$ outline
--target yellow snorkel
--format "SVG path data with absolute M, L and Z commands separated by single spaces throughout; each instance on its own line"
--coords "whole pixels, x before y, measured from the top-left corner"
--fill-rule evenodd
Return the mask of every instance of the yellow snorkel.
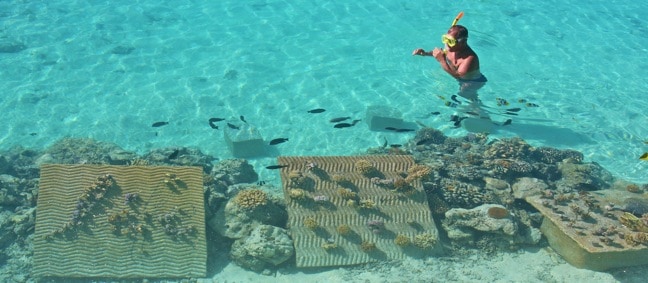
M 456 25 L 459 20 L 463 17 L 464 13 L 462 10 L 455 18 L 452 23 L 451 27 Z
M 452 47 L 457 43 L 455 38 L 450 37 L 446 34 L 443 34 L 442 37 L 442 43 L 450 47 Z M 463 17 L 464 13 L 462 10 L 455 18 L 452 23 L 451 27 L 455 26 L 459 20 Z M 447 50 L 444 46 L 443 52 L 444 50 L 444 53 L 447 53 Z

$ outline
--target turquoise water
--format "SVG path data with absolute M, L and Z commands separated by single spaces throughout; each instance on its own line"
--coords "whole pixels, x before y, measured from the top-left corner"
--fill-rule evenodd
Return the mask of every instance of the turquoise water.
M 511 126 L 499 128 L 492 137 L 520 136 L 533 145 L 575 149 L 584 152 L 587 161 L 597 161 L 617 176 L 638 182 L 648 182 L 645 172 L 648 163 L 637 160 L 648 147 L 644 142 L 647 128 L 645 71 L 648 67 L 648 4 L 640 1 L 553 1 L 504 3 L 500 1 L 357 1 L 345 4 L 322 1 L 185 1 L 0 1 L 0 88 L 1 148 L 20 146 L 41 149 L 66 136 L 87 137 L 116 143 L 126 149 L 142 153 L 155 148 L 173 146 L 194 146 L 221 159 L 231 157 L 220 130 L 212 130 L 207 123 L 208 117 L 244 118 L 268 140 L 279 137 L 289 138 L 289 142 L 278 145 L 276 155 L 354 155 L 381 144 L 385 138 L 391 143 L 404 143 L 414 135 L 369 131 L 365 123 L 346 129 L 334 129 L 328 119 L 341 116 L 363 119 L 367 105 L 384 105 L 398 108 L 408 122 L 418 121 L 453 135 L 465 135 L 464 129 L 454 129 L 447 119 L 454 109 L 446 107 L 438 95 L 449 97 L 456 92 L 456 82 L 442 71 L 433 59 L 410 56 L 412 49 L 441 46 L 440 39 L 459 10 L 466 13 L 460 22 L 471 30 L 469 42 L 480 56 L 482 71 L 490 80 L 479 94 L 485 105 L 497 108 L 496 97 L 511 101 L 510 107 L 524 107 Z M 277 180 L 276 172 L 265 170 L 261 166 L 276 163 L 272 157 L 253 160 L 262 179 Z M 525 99 L 541 107 L 527 108 L 516 100 Z M 153 129 L 151 125 L 155 121 L 170 121 L 169 125 Z M 315 108 L 328 109 L 322 114 L 310 114 L 305 111 Z M 425 115 L 433 111 L 442 112 L 437 116 Z M 502 121 L 510 117 L 496 116 L 492 118 Z

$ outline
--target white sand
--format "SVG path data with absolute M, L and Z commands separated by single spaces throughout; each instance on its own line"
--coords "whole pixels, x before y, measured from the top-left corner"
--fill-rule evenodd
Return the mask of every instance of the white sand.
M 284 282 L 288 283 L 315 282 L 330 283 L 345 282 L 500 282 L 643 282 L 640 278 L 646 278 L 648 271 L 645 267 L 628 268 L 627 271 L 616 271 L 617 279 L 609 273 L 579 269 L 568 264 L 549 248 L 532 248 L 514 252 L 489 255 L 477 250 L 467 256 L 441 257 L 434 257 L 423 260 L 408 259 L 400 262 L 382 262 L 353 267 L 343 267 L 310 269 L 284 268 L 271 275 L 263 275 L 244 269 L 230 262 L 211 279 L 204 282 Z

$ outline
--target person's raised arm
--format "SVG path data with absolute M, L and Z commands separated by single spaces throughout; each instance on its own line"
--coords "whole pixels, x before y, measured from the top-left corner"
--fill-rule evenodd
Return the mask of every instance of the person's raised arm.
M 413 57 L 414 55 L 427 56 L 433 55 L 429 52 L 424 51 L 424 49 L 420 48 L 418 48 L 416 49 L 412 52 Z

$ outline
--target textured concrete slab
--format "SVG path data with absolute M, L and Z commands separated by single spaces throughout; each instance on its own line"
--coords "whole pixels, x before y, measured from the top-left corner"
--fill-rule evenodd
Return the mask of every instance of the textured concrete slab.
M 411 156 L 388 156 L 310 157 L 278 157 L 278 163 L 289 166 L 281 169 L 281 175 L 289 216 L 289 226 L 296 249 L 296 262 L 298 267 L 337 266 L 358 264 L 381 260 L 402 259 L 408 256 L 417 256 L 439 252 L 438 234 L 420 180 L 414 178 L 408 179 L 410 186 L 407 191 L 396 191 L 393 186 L 378 184 L 396 180 L 403 180 L 405 173 L 415 164 Z M 358 162 L 371 165 L 373 171 L 365 168 L 364 174 L 358 167 Z M 396 237 L 403 241 L 406 237 L 410 244 L 396 243 Z M 421 249 L 415 242 L 426 247 Z
M 42 165 L 35 230 L 33 276 L 41 278 L 184 278 L 205 276 L 207 255 L 205 234 L 202 171 L 200 167 L 107 166 L 96 165 Z
M 606 200 L 606 195 L 614 191 L 588 192 L 555 195 L 550 197 L 537 196 L 527 197 L 527 201 L 544 215 L 541 231 L 546 236 L 551 247 L 568 262 L 577 267 L 600 271 L 615 268 L 648 264 L 648 231 L 646 227 L 635 229 L 628 224 L 633 221 L 639 225 L 640 219 L 617 208 L 610 207 L 610 202 Z

